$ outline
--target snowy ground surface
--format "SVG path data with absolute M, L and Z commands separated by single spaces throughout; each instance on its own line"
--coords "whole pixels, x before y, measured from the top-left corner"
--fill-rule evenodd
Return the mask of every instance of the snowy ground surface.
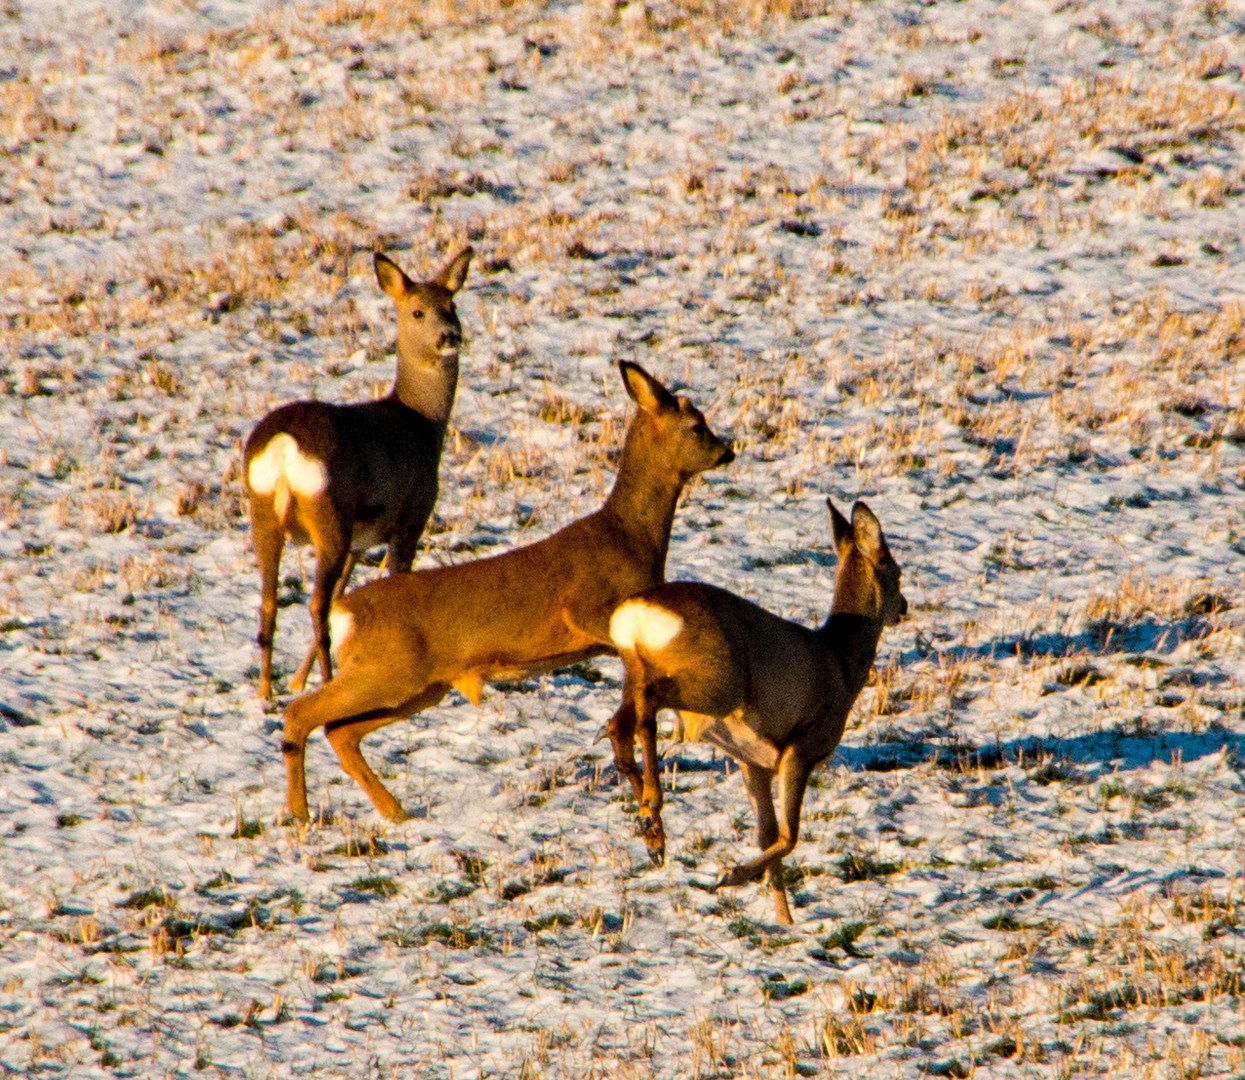
M 1239 3 L 774 0 L 624 3 L 354 0 L 285 4 L 8 0 L 0 30 L 0 1070 L 26 1076 L 623 1077 L 1245 1075 L 1245 644 L 1245 13 Z M 420 556 L 422 566 L 504 550 L 590 511 L 606 493 L 628 411 L 613 362 L 631 357 L 693 397 L 739 445 L 739 460 L 689 489 L 675 523 L 668 575 L 718 582 L 805 623 L 825 616 L 834 567 L 822 497 L 870 500 L 903 567 L 912 618 L 884 635 L 876 677 L 808 800 L 791 872 L 797 926 L 778 928 L 763 890 L 704 891 L 719 869 L 750 850 L 752 821 L 737 775 L 706 747 L 674 746 L 667 755 L 669 864 L 649 868 L 630 807 L 594 734 L 617 704 L 620 669 L 612 659 L 436 708 L 363 744 L 415 820 L 382 824 L 317 734 L 308 752 L 313 828 L 283 826 L 279 715 L 254 697 L 257 589 L 238 479 L 241 440 L 267 408 L 301 396 L 361 400 L 391 379 L 394 318 L 369 269 L 374 246 L 421 275 L 468 239 L 479 253 L 459 304 L 468 340 L 438 512 Z M 277 663 L 289 673 L 308 642 L 303 562 L 287 553 Z

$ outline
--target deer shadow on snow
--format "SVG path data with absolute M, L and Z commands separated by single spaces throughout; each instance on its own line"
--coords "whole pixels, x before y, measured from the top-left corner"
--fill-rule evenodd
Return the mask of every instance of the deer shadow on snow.
M 1037 735 L 975 745 L 961 738 L 948 745 L 922 740 L 865 746 L 839 746 L 837 759 L 854 771 L 894 771 L 932 761 L 941 767 L 998 769 L 1010 765 L 1054 761 L 1085 765 L 1095 763 L 1126 769 L 1142 769 L 1155 762 L 1189 762 L 1225 751 L 1235 762 L 1245 762 L 1245 725 L 1227 725 L 1243 713 L 1234 707 L 1202 732 L 1148 731 L 1156 726 L 1148 708 L 1145 726 L 1126 726 L 1073 736 Z M 1193 608 L 1185 619 L 1163 621 L 1150 616 L 1131 622 L 1099 621 L 1074 634 L 1055 632 L 997 637 L 977 645 L 910 649 L 896 657 L 901 668 L 934 652 L 941 661 L 989 661 L 1008 657 L 1065 659 L 1070 662 L 1058 680 L 1043 687 L 1043 695 L 1098 681 L 1104 676 L 1092 663 L 1096 657 L 1159 670 L 1158 688 L 1172 687 L 1170 707 L 1185 701 L 1179 691 L 1217 685 L 1229 680 L 1212 662 L 1188 664 L 1167 660 L 1182 642 L 1205 638 L 1218 627 L 1211 616 L 1227 605 L 1216 604 L 1206 611 Z

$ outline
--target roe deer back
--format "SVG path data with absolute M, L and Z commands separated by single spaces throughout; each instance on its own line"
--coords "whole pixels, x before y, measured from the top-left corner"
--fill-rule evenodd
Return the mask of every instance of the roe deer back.
M 387 577 L 351 592 L 334 603 L 332 617 L 339 671 L 328 684 L 293 701 L 286 709 L 282 748 L 287 769 L 287 805 L 293 816 L 308 821 L 304 768 L 305 746 L 309 734 L 322 724 L 344 770 L 363 787 L 379 812 L 396 823 L 406 819 L 402 807 L 371 770 L 358 749 L 362 736 L 437 703 L 454 686 L 476 704 L 485 681 L 554 669 L 587 657 L 613 652 L 608 633 L 610 614 L 625 597 L 662 580 L 675 506 L 683 487 L 696 474 L 733 460 L 733 450 L 709 430 L 702 414 L 684 398 L 677 398 L 636 364 L 621 362 L 619 371 L 638 410 L 629 427 L 614 488 L 601 508 L 542 541 L 483 560 Z
M 822 627 L 814 631 L 780 618 L 723 589 L 685 581 L 659 585 L 623 602 L 611 617 L 611 638 L 624 663 L 623 703 L 605 728 L 613 743 L 616 767 L 633 785 L 649 855 L 658 863 L 665 857 L 656 748 L 656 718 L 661 707 L 679 710 L 687 737 L 712 743 L 738 760 L 756 816 L 760 855 L 723 873 L 716 886 L 738 885 L 767 874 L 779 922 L 791 923 L 780 862 L 796 845 L 803 796 L 810 772 L 837 748 L 850 710 L 873 665 L 882 626 L 896 624 L 908 610 L 900 588 L 900 570 L 889 551 L 879 523 L 864 502 L 855 503 L 850 524 L 827 499 L 838 557 L 832 613 Z M 645 768 L 642 779 L 633 758 L 636 726 L 642 735 Z M 770 787 L 777 778 L 779 808 L 776 814 Z
M 277 408 L 262 419 L 249 436 L 245 449 L 245 474 L 249 492 L 253 544 L 261 574 L 261 607 L 258 640 L 261 649 L 260 696 L 271 697 L 271 669 L 280 563 L 285 541 L 314 545 L 316 568 L 310 607 L 313 632 L 312 646 L 288 686 L 301 691 L 312 662 L 318 657 L 324 681 L 331 677 L 330 640 L 327 618 L 332 598 L 344 591 L 358 554 L 382 543 L 387 545 L 386 566 L 390 574 L 409 570 L 437 494 L 439 460 L 458 381 L 461 328 L 452 298 L 464 281 L 474 251 L 469 246 L 452 259 L 434 280 L 415 283 L 383 253 L 374 254 L 376 279 L 398 309 L 397 373 L 390 395 L 376 401 L 343 405 L 301 400 Z

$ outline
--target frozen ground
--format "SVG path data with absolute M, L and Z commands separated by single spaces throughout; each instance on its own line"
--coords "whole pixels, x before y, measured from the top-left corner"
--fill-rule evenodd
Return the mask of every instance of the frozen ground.
M 1245 20 L 1237 2 L 583 3 L 78 4 L 9 0 L 0 29 L 0 1069 L 27 1076 L 590 1077 L 1244 1075 L 1245 446 Z M 421 273 L 469 238 L 480 252 L 459 305 L 469 341 L 438 513 L 421 561 L 461 560 L 539 536 L 600 503 L 627 415 L 613 361 L 631 357 L 691 394 L 740 445 L 739 460 L 689 490 L 676 520 L 669 574 L 717 581 L 804 622 L 825 616 L 833 567 L 822 497 L 870 499 L 902 564 L 913 617 L 889 633 L 842 747 L 809 795 L 793 868 L 797 926 L 781 931 L 760 888 L 713 895 L 703 886 L 752 843 L 740 780 L 705 747 L 673 747 L 667 757 L 669 865 L 652 870 L 596 731 L 617 704 L 619 667 L 608 660 L 490 694 L 479 710 L 456 698 L 364 744 L 416 821 L 384 825 L 317 735 L 307 765 L 320 825 L 283 826 L 279 719 L 254 698 L 256 584 L 237 477 L 241 439 L 268 407 L 304 395 L 357 400 L 391 378 L 392 316 L 368 266 L 374 245 Z M 288 673 L 308 641 L 300 562 L 288 555 L 277 659 Z

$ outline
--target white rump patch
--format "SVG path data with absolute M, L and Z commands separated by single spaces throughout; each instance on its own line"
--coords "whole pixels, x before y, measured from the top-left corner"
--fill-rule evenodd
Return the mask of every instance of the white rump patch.
M 334 606 L 330 611 L 328 621 L 333 653 L 335 657 L 340 648 L 348 639 L 353 632 L 355 621 L 353 615 L 341 608 Z
M 292 436 L 287 433 L 280 433 L 271 440 L 262 452 L 252 460 L 248 470 L 248 484 L 254 492 L 261 495 L 273 494 L 283 478 L 293 493 L 307 497 L 320 495 L 327 488 L 328 472 L 324 463 L 313 457 L 303 454 Z
M 682 631 L 684 623 L 680 616 L 662 607 L 639 600 L 630 600 L 621 605 L 612 615 L 610 623 L 610 635 L 613 642 L 620 650 L 634 651 L 638 645 L 653 651 L 662 650 Z
M 260 495 L 270 495 L 275 489 L 283 464 L 283 458 L 281 452 L 281 441 L 290 437 L 281 434 L 271 441 L 261 454 L 252 459 L 248 469 L 248 483 L 252 491 Z

